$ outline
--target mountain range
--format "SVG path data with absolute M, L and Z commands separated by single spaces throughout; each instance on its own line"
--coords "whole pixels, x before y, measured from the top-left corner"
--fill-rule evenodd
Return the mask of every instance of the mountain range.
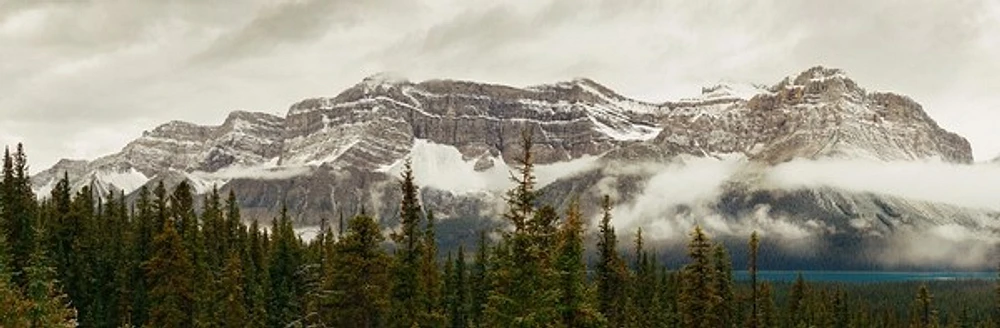
M 247 219 L 269 219 L 286 203 L 300 226 L 316 225 L 321 219 L 353 214 L 365 207 L 389 227 L 396 225 L 399 171 L 406 158 L 412 160 L 425 207 L 435 212 L 449 237 L 460 241 L 473 237 L 479 228 L 500 226 L 504 191 L 508 189 L 522 130 L 532 131 L 536 144 L 534 153 L 543 201 L 563 209 L 571 199 L 579 199 L 587 215 L 597 217 L 599 197 L 612 195 L 617 225 L 621 230 L 646 229 L 649 236 L 666 244 L 681 242 L 692 225 L 699 224 L 734 244 L 759 229 L 783 253 L 834 265 L 972 265 L 979 262 L 949 261 L 950 252 L 923 263 L 909 240 L 967 232 L 981 237 L 1000 233 L 996 211 L 932 200 L 788 181 L 802 165 L 843 162 L 883 164 L 932 162 L 959 166 L 974 165 L 969 141 L 940 127 L 915 101 L 903 95 L 865 90 L 838 69 L 814 67 L 769 85 L 727 83 L 703 88 L 701 95 L 656 104 L 628 98 L 588 78 L 524 88 L 454 80 L 410 81 L 385 74 L 372 76 L 332 97 L 307 98 L 291 105 L 285 116 L 239 111 L 231 113 L 220 126 L 205 126 L 175 121 L 160 125 L 127 144 L 120 152 L 91 160 L 63 160 L 32 177 L 36 193 L 45 196 L 65 173 L 77 189 L 88 185 L 98 192 L 120 191 L 133 196 L 140 187 L 188 180 L 198 193 L 235 191 Z M 955 251 L 980 250 L 963 242 Z

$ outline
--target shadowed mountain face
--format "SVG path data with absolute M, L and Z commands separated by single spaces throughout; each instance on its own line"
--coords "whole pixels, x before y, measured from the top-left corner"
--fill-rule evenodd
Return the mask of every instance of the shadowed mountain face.
M 596 199 L 609 193 L 619 206 L 615 213 L 621 228 L 650 227 L 653 238 L 678 239 L 693 224 L 702 224 L 718 235 L 740 238 L 756 228 L 778 239 L 803 240 L 819 237 L 828 240 L 874 240 L 888 243 L 896 235 L 948 225 L 992 233 L 997 229 L 990 211 L 935 202 L 833 188 L 792 188 L 768 182 L 773 167 L 792 161 L 856 160 L 882 163 L 930 160 L 965 166 L 973 161 L 968 141 L 939 127 L 916 102 L 902 95 L 865 91 L 840 70 L 815 67 L 769 86 L 727 84 L 708 87 L 697 97 L 657 104 L 628 99 L 589 79 L 522 88 L 451 80 L 412 82 L 377 74 L 332 97 L 306 99 L 293 104 L 284 118 L 262 113 L 234 112 L 220 126 L 203 126 L 173 121 L 147 132 L 117 153 L 90 161 L 62 161 L 32 178 L 38 194 L 45 195 L 65 172 L 77 188 L 90 184 L 103 194 L 116 189 L 129 194 L 150 183 L 189 181 L 199 193 L 235 190 L 248 219 L 272 218 L 284 201 L 303 225 L 316 224 L 320 218 L 355 213 L 363 206 L 379 215 L 385 226 L 395 225 L 398 198 L 398 172 L 404 159 L 412 159 L 425 204 L 456 233 L 473 235 L 472 221 L 476 227 L 499 225 L 494 220 L 504 209 L 502 196 L 519 149 L 518 138 L 522 130 L 532 131 L 538 146 L 534 150 L 544 201 L 562 208 L 574 196 L 582 201 L 586 213 L 597 215 Z

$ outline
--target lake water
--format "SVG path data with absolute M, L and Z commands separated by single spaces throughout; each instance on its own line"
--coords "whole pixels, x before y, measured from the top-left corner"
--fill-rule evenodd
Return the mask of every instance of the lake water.
M 759 281 L 789 282 L 794 281 L 799 273 L 801 272 L 805 280 L 813 282 L 838 282 L 861 283 L 888 282 L 969 280 L 994 280 L 998 278 L 996 272 L 884 272 L 862 271 L 758 271 L 758 277 Z M 749 280 L 749 273 L 745 271 L 734 271 L 735 280 Z

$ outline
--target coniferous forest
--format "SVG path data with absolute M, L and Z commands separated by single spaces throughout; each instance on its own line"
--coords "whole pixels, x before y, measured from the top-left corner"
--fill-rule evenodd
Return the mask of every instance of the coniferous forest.
M 529 134 L 524 135 L 513 188 L 507 193 L 506 229 L 480 232 L 479 242 L 443 255 L 438 250 L 434 213 L 423 210 L 409 164 L 401 177 L 400 226 L 385 232 L 376 218 L 364 213 L 323 224 L 319 236 L 306 242 L 297 236 L 285 209 L 267 227 L 244 223 L 234 194 L 208 193 L 198 209 L 192 188 L 183 182 L 169 191 L 163 184 L 139 190 L 135 202 L 127 202 L 123 194 L 96 195 L 87 187 L 73 193 L 67 176 L 47 195 L 33 195 L 25 152 L 22 146 L 4 153 L 0 202 L 0 327 L 639 327 L 997 327 L 999 288 L 987 281 L 850 285 L 810 283 L 800 278 L 793 283 L 772 283 L 757 280 L 758 234 L 747 236 L 749 267 L 750 281 L 734 281 L 728 250 L 697 226 L 689 234 L 686 266 L 669 268 L 657 263 L 656 251 L 644 245 L 642 231 L 615 232 L 610 201 L 606 196 L 595 236 L 575 203 L 563 212 L 538 202 Z M 596 238 L 596 249 L 586 250 L 587 238 Z

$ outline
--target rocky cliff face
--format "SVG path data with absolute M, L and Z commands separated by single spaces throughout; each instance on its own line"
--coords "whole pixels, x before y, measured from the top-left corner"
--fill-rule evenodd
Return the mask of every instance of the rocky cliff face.
M 708 89 L 702 97 L 666 104 L 668 114 L 663 118 L 662 125 L 666 127 L 654 141 L 658 145 L 690 154 L 743 153 L 753 159 L 774 164 L 797 158 L 822 158 L 826 157 L 863 158 L 890 161 L 936 158 L 955 163 L 972 163 L 971 147 L 965 139 L 942 129 L 922 110 L 921 106 L 907 97 L 889 93 L 868 92 L 858 86 L 840 70 L 815 67 L 768 88 L 759 87 L 738 93 L 719 87 Z
M 414 161 L 426 206 L 445 218 L 490 218 L 503 210 L 501 197 L 522 130 L 532 131 L 538 145 L 535 152 L 547 201 L 562 206 L 570 196 L 580 196 L 592 213 L 599 195 L 612 194 L 622 207 L 634 206 L 652 185 L 686 180 L 657 180 L 663 170 L 688 163 L 688 167 L 702 166 L 700 159 L 737 159 L 718 197 L 698 202 L 664 200 L 672 205 L 657 213 L 662 221 L 715 215 L 725 221 L 743 222 L 763 211 L 786 219 L 790 224 L 847 234 L 884 235 L 908 226 L 951 224 L 982 228 L 987 213 L 936 204 L 840 190 L 786 190 L 767 185 L 759 177 L 771 166 L 797 159 L 853 159 L 884 162 L 934 159 L 955 164 L 972 163 L 970 144 L 963 138 L 939 127 L 916 102 L 902 95 L 865 91 L 840 70 L 815 67 L 768 86 L 724 84 L 705 88 L 700 96 L 655 105 L 627 98 L 591 80 L 583 79 L 524 88 L 450 80 L 413 82 L 377 74 L 334 96 L 308 99 L 293 104 L 284 118 L 260 113 L 234 112 L 220 126 L 203 126 L 173 121 L 147 132 L 118 153 L 90 161 L 63 161 L 33 178 L 38 192 L 44 195 L 65 171 L 76 186 L 95 185 L 99 191 L 122 190 L 129 194 L 148 182 L 189 180 L 202 193 L 214 186 L 236 192 L 249 218 L 270 218 L 285 201 L 305 225 L 340 213 L 353 214 L 363 205 L 380 215 L 386 226 L 395 223 L 398 166 L 407 157 Z

